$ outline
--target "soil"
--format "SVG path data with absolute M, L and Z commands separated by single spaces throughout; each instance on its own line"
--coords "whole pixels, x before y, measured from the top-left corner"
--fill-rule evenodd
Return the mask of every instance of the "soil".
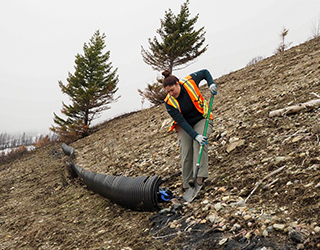
M 279 54 L 269 57 L 255 64 L 215 79 L 219 89 L 213 105 L 214 130 L 209 139 L 209 165 L 210 177 L 206 180 L 205 188 L 192 203 L 185 203 L 180 199 L 183 194 L 178 146 L 175 134 L 166 132 L 171 120 L 163 105 L 123 115 L 99 125 L 94 134 L 70 144 L 75 150 L 75 163 L 89 170 L 110 175 L 141 176 L 159 175 L 163 180 L 162 186 L 171 190 L 177 198 L 169 202 L 160 203 L 161 211 L 138 212 L 122 207 L 87 189 L 82 180 L 70 177 L 66 168 L 67 156 L 63 154 L 60 142 L 39 148 L 5 165 L 0 166 L 0 249 L 186 249 L 320 249 L 319 209 L 320 205 L 320 155 L 320 122 L 319 108 L 306 109 L 294 114 L 269 117 L 271 111 L 319 98 L 320 92 L 320 39 L 314 39 Z M 209 90 L 203 85 L 201 92 L 209 99 Z

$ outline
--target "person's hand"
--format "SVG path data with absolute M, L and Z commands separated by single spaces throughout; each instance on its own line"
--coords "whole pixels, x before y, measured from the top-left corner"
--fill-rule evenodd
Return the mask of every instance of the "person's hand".
M 210 88 L 210 90 L 214 96 L 215 95 L 217 94 L 217 88 L 218 88 L 216 84 L 212 83 L 209 88 Z
M 202 146 L 203 146 L 208 143 L 208 137 L 206 137 L 202 135 L 197 135 L 195 138 L 196 141 Z

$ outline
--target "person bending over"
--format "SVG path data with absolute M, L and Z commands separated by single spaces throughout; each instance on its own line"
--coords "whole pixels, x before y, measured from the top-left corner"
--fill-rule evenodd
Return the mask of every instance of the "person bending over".
M 199 89 L 199 85 L 202 80 L 206 80 L 210 90 L 214 96 L 217 94 L 217 86 L 214 82 L 209 70 L 204 69 L 189 75 L 183 79 L 181 81 L 168 70 L 163 71 L 162 74 L 164 77 L 163 82 L 163 86 L 168 93 L 164 101 L 167 111 L 174 121 L 172 125 L 168 131 L 176 130 L 180 149 L 180 154 L 182 169 L 183 188 L 186 189 L 193 185 L 195 181 L 200 185 L 202 185 L 205 179 L 208 178 L 208 145 L 207 147 L 208 138 L 213 129 L 213 117 L 211 112 Z M 198 171 L 197 179 L 193 180 L 194 171 L 198 162 L 200 146 L 204 146 L 200 163 L 199 173 Z M 203 136 L 204 129 L 208 114 L 210 119 L 207 130 L 207 135 Z

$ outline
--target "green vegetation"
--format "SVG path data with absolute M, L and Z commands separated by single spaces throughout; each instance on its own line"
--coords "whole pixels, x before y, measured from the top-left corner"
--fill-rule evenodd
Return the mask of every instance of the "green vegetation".
M 118 80 L 117 69 L 113 70 L 110 62 L 108 62 L 110 57 L 110 51 L 104 52 L 103 51 L 106 46 L 104 41 L 105 37 L 104 33 L 101 36 L 99 31 L 96 31 L 88 44 L 85 43 L 83 47 L 84 55 L 77 54 L 75 62 L 75 72 L 72 76 L 70 72 L 67 80 L 68 84 L 66 86 L 60 81 L 58 82 L 62 92 L 70 97 L 72 104 L 68 105 L 64 103 L 61 113 L 67 116 L 66 120 L 58 116 L 54 112 L 54 121 L 57 125 L 50 128 L 51 130 L 59 135 L 62 140 L 75 139 L 87 136 L 89 132 L 89 127 L 91 123 L 101 112 L 111 108 L 107 105 L 115 101 L 119 98 L 114 98 L 114 95 L 118 89 L 117 86 Z

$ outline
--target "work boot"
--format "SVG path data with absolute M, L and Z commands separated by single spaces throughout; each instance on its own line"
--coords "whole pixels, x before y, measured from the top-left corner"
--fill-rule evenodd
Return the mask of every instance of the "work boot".
M 193 178 L 189 180 L 188 183 L 190 187 L 194 187 L 195 186 L 195 182 Z
M 201 177 L 197 177 L 197 183 L 199 186 L 203 185 L 203 179 L 205 178 Z

